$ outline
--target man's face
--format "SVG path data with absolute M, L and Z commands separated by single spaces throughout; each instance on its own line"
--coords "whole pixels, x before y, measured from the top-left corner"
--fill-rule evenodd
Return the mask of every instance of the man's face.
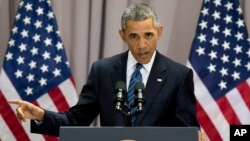
M 162 26 L 156 28 L 154 26 L 152 17 L 147 19 L 142 21 L 138 21 L 128 20 L 126 23 L 126 29 L 125 29 L 119 31 L 120 35 L 124 42 L 126 42 L 130 51 L 131 51 L 133 55 L 138 62 L 142 64 L 146 64 L 150 61 L 153 54 L 156 49 L 158 40 L 161 35 L 163 28 Z

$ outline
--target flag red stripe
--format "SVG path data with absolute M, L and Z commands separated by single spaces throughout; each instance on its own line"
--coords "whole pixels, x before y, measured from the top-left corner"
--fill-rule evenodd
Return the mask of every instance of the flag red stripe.
M 59 112 L 62 111 L 64 111 L 69 108 L 69 106 L 64 96 L 61 91 L 58 87 L 54 87 L 53 89 L 49 91 L 49 96 L 50 96 L 52 101 L 53 101 Z
M 0 91 L 0 104 L 1 102 L 0 111 L 1 115 L 5 121 L 6 123 L 9 127 L 9 128 L 17 140 L 28 140 L 26 141 L 30 140 L 23 127 L 22 127 L 15 114 L 8 103 L 1 90 Z
M 39 106 L 38 102 L 37 101 L 33 101 L 32 103 L 37 106 Z
M 46 141 L 58 141 L 59 140 L 58 137 L 46 135 L 43 135 Z
M 210 139 L 212 141 L 222 141 L 222 139 L 216 128 L 213 124 L 210 119 L 207 115 L 203 108 L 201 106 L 199 102 L 197 102 L 197 117 L 200 124 L 203 128 L 207 135 Z
M 216 101 L 218 106 L 219 106 L 224 116 L 227 120 L 229 124 L 240 124 L 240 120 L 238 118 L 231 105 L 228 101 L 226 97 L 224 96 L 222 97 Z
M 249 110 L 250 110 L 250 88 L 248 84 L 246 84 L 248 83 L 244 81 L 244 82 L 238 85 L 237 88 L 240 93 L 240 94 L 245 102 Z

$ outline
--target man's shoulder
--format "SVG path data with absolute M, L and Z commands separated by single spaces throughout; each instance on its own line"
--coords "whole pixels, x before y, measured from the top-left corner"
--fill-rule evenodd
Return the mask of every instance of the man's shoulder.
M 166 57 L 166 56 L 159 53 L 159 59 L 161 63 L 161 65 L 164 65 L 168 71 L 174 72 L 178 72 L 181 73 L 190 71 L 190 68 L 189 68 L 185 65 L 178 62 L 170 58 Z
M 186 67 L 183 63 L 182 65 L 181 63 L 174 60 L 165 56 L 165 55 L 159 53 L 159 57 L 162 61 L 163 62 L 167 65 L 175 66 L 176 67 L 187 68 L 187 65 Z

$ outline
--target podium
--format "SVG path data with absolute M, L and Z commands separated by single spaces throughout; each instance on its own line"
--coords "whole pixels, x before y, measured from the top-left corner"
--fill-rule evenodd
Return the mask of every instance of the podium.
M 60 129 L 59 140 L 62 141 L 198 141 L 198 128 L 196 127 L 92 127 L 72 126 L 61 126 Z

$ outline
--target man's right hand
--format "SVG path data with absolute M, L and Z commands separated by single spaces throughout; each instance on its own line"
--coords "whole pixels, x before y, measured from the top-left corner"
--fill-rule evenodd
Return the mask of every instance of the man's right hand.
M 8 102 L 11 104 L 15 104 L 19 106 L 16 109 L 16 113 L 17 117 L 20 122 L 24 121 L 25 123 L 26 119 L 30 119 L 35 120 L 42 122 L 44 118 L 45 111 L 41 108 L 37 106 L 36 106 L 33 104 L 26 101 L 20 100 L 9 100 Z

